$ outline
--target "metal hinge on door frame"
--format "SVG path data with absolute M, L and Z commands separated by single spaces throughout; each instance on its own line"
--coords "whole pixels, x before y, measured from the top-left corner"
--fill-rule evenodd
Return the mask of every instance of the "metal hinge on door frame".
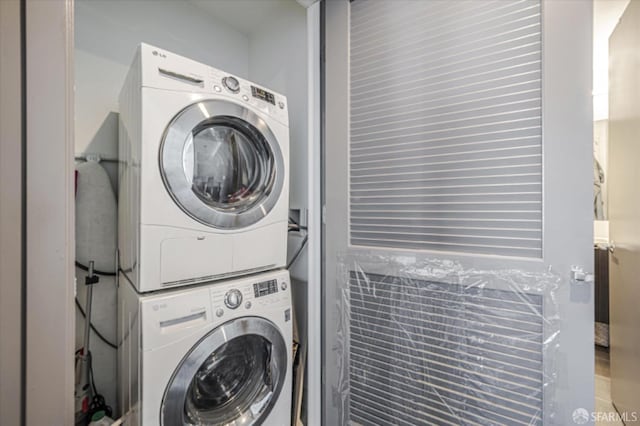
M 571 269 L 571 282 L 575 284 L 581 284 L 594 282 L 594 274 L 592 273 L 585 272 L 583 267 L 577 266 L 573 266 Z

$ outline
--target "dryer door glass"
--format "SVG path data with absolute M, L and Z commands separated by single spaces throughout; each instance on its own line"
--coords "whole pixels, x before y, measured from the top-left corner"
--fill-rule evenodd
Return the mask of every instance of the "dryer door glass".
M 279 398 L 286 376 L 288 351 L 282 336 L 274 324 L 261 318 L 251 317 L 237 319 L 224 324 L 203 338 L 182 361 L 172 378 L 165 392 L 162 408 L 162 425 L 184 424 L 189 425 L 242 425 L 261 424 L 268 415 Z
M 245 211 L 268 196 L 272 189 L 275 179 L 275 162 L 268 144 L 259 131 L 245 121 L 234 117 L 217 117 L 202 123 L 193 131 L 192 143 L 187 143 L 183 166 L 186 176 L 191 178 L 193 191 L 199 199 L 214 209 L 239 212 Z
M 167 190 L 180 209 L 194 219 L 208 226 L 226 229 L 236 229 L 254 224 L 270 213 L 282 195 L 286 171 L 283 156 L 277 139 L 268 124 L 259 116 L 243 106 L 220 100 L 206 100 L 188 106 L 174 117 L 164 133 L 160 155 L 160 171 Z

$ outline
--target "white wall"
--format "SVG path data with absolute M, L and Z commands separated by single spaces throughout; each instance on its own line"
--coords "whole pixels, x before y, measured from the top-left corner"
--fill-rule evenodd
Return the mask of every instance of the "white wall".
M 118 151 L 118 96 L 127 71 L 137 46 L 142 41 L 244 77 L 248 76 L 249 64 L 249 39 L 247 35 L 205 13 L 189 2 L 166 0 L 130 0 L 124 1 L 104 0 L 75 0 L 75 7 L 75 150 L 76 154 L 99 154 L 103 158 L 116 159 Z M 116 342 L 116 291 L 113 278 L 105 276 L 94 290 L 93 323 L 110 342 Z M 116 401 L 116 352 L 107 346 L 92 333 L 91 347 L 94 353 L 95 378 L 98 389 L 115 409 Z M 81 346 L 83 321 L 76 309 L 76 347 Z M 117 163 L 103 162 L 110 175 L 114 189 L 117 182 Z M 78 275 L 80 301 L 84 306 L 83 275 Z

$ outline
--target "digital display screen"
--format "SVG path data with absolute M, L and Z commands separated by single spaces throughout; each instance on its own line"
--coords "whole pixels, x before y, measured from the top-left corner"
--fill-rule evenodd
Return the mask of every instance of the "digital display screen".
M 254 294 L 255 298 L 268 295 L 278 292 L 278 284 L 276 279 L 271 280 L 253 284 L 254 290 Z
M 271 93 L 263 89 L 253 86 L 251 86 L 252 93 L 253 97 L 263 100 L 272 104 L 275 105 L 275 96 Z

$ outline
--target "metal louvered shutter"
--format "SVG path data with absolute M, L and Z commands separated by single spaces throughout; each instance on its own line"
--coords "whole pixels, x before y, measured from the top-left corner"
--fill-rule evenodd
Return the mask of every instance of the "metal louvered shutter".
M 507 1 L 469 1 L 411 0 L 375 1 L 354 0 L 351 4 L 350 33 L 350 243 L 354 246 L 431 250 L 536 258 L 542 258 L 541 4 L 539 0 Z
M 542 295 L 365 273 L 351 271 L 347 285 L 349 313 L 349 419 L 353 425 L 455 425 L 480 424 L 503 425 L 541 425 L 543 417 L 543 300 Z

